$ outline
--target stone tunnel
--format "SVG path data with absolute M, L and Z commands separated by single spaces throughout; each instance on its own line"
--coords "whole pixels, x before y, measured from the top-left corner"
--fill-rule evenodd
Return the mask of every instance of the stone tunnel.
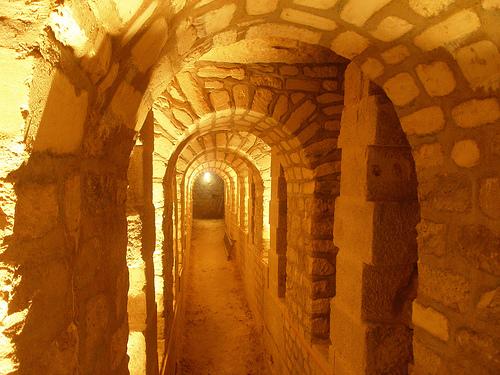
M 0 374 L 107 375 L 205 375 L 499 375 L 500 369 L 500 0 L 1 0 L 0 5 Z

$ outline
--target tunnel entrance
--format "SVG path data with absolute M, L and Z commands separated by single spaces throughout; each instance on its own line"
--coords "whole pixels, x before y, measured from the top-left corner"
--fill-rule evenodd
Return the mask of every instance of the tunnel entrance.
M 193 217 L 196 219 L 222 219 L 224 216 L 224 181 L 218 176 L 210 172 L 205 172 L 196 179 L 193 188 Z

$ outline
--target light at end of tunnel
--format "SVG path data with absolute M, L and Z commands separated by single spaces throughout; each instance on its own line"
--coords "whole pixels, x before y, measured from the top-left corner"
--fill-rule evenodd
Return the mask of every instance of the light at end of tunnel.
M 205 183 L 209 183 L 211 181 L 212 177 L 211 173 L 209 172 L 205 172 L 203 178 L 203 179 Z

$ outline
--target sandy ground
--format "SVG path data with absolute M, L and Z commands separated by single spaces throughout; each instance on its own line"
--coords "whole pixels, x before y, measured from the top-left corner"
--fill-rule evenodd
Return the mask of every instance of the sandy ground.
M 180 373 L 184 375 L 250 375 L 263 374 L 262 365 L 262 348 L 255 324 L 244 296 L 243 284 L 234 264 L 226 260 L 223 241 L 224 231 L 224 222 L 219 220 L 195 220 L 192 237 L 192 248 L 187 280 L 186 308 L 182 355 L 180 362 Z

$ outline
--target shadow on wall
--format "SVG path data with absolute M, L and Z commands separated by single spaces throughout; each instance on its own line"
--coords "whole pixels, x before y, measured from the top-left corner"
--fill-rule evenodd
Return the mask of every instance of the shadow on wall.
M 193 217 L 196 219 L 222 219 L 224 216 L 224 182 L 219 176 L 206 172 L 198 177 L 195 182 L 193 189 Z

